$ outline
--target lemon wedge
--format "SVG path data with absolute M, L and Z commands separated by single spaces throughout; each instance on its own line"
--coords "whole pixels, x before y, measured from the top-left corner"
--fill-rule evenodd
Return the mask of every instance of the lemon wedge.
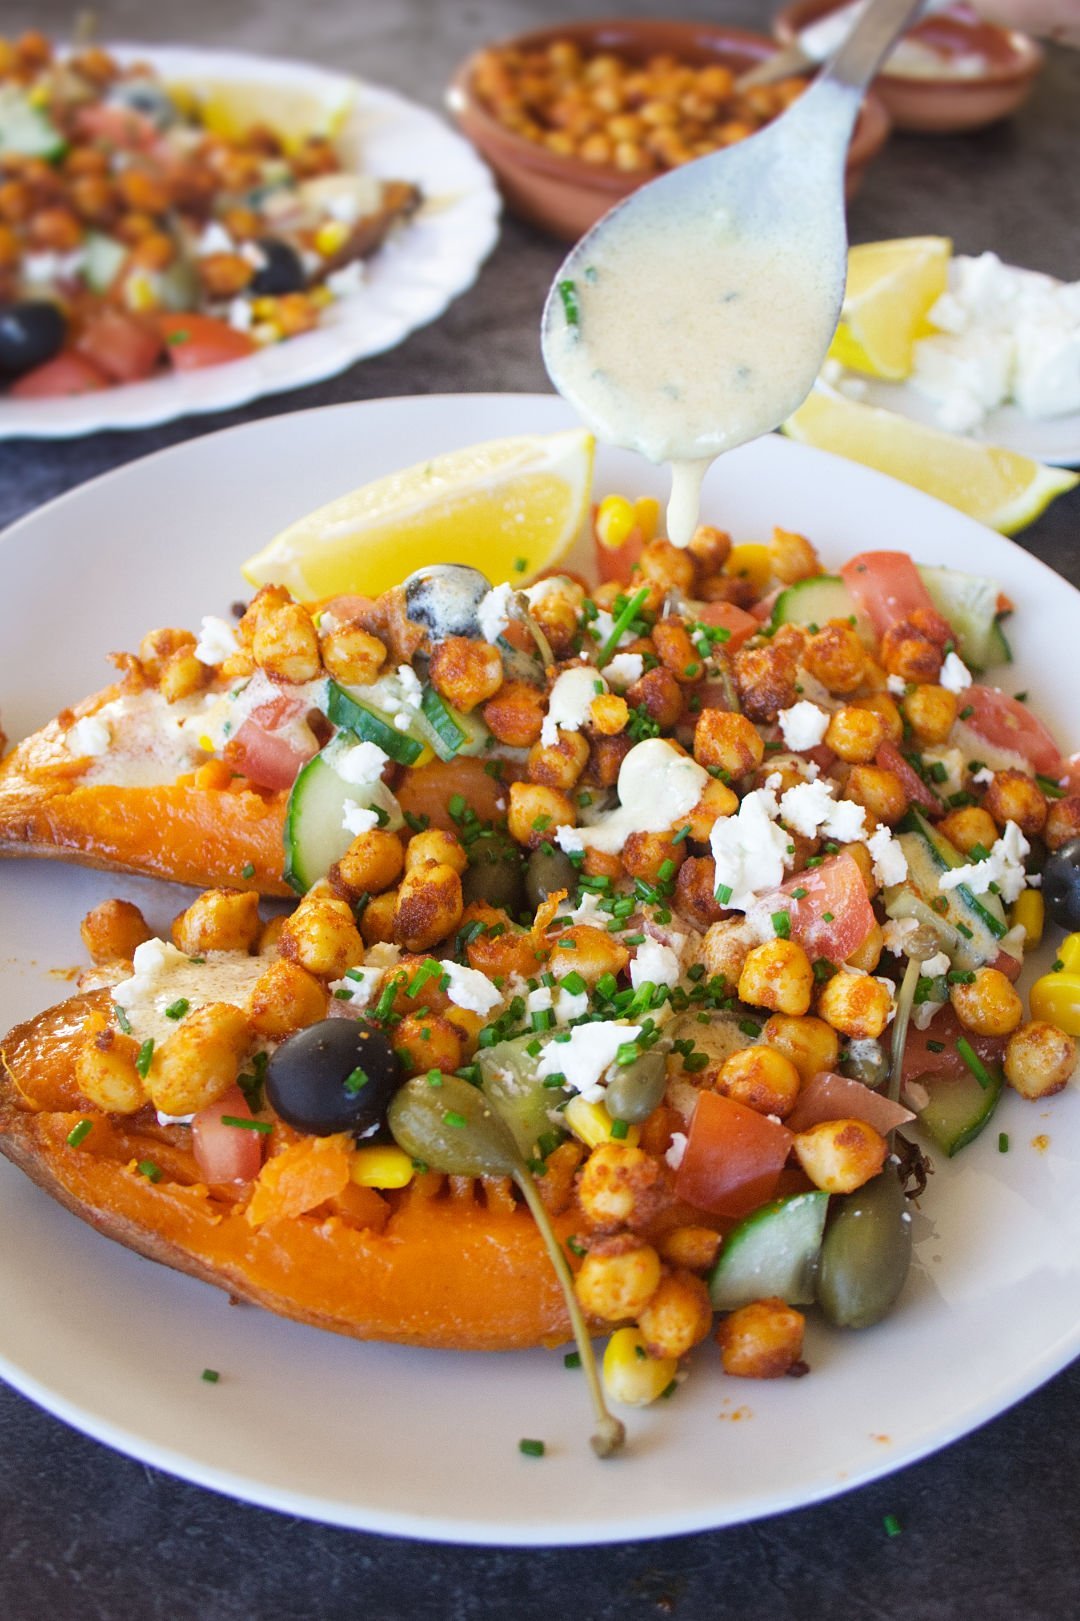
M 1036 519 L 1056 496 L 1076 486 L 1080 477 L 1062 468 L 1049 467 L 1020 454 L 931 428 L 889 411 L 849 400 L 820 383 L 782 429 L 786 435 L 802 443 L 827 450 L 881 471 L 929 493 L 1004 534 L 1014 533 Z
M 288 151 L 292 151 L 313 136 L 334 139 L 341 133 L 356 102 L 356 90 L 349 87 L 330 93 L 318 93 L 308 88 L 243 80 L 202 84 L 170 83 L 169 90 L 182 104 L 196 111 L 210 132 L 232 141 L 257 124 L 268 126 L 279 136 Z
M 910 375 L 914 340 L 933 330 L 926 319 L 928 311 L 947 287 L 947 268 L 952 249 L 950 240 L 942 237 L 913 237 L 854 246 L 849 252 L 847 281 L 841 319 L 828 355 L 846 367 L 896 381 Z
M 581 429 L 546 435 L 532 435 L 496 440 L 449 453 L 379 479 L 333 501 L 288 527 L 244 565 L 243 574 L 253 586 L 277 582 L 308 601 L 354 592 L 377 596 L 425 563 L 456 562 L 475 566 L 495 582 L 523 583 L 564 556 L 582 526 L 591 492 L 594 439 Z

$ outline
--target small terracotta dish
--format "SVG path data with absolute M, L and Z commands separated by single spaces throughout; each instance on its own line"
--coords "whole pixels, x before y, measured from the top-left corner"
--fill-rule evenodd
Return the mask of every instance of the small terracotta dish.
M 985 22 L 963 3 L 925 19 L 906 34 L 904 43 L 921 47 L 923 72 L 882 72 L 873 82 L 873 91 L 885 106 L 896 130 L 934 133 L 949 133 L 978 129 L 1013 114 L 1028 97 L 1045 59 L 1041 47 L 1027 35 Z M 797 0 L 778 13 L 772 29 L 781 45 L 792 44 L 801 30 L 834 10 L 844 0 Z M 941 58 L 940 72 L 935 69 L 930 52 Z
M 562 155 L 506 127 L 481 101 L 475 90 L 474 77 L 480 51 L 460 65 L 447 92 L 447 104 L 459 127 L 493 169 L 508 206 L 518 216 L 567 241 L 576 240 L 612 206 L 655 175 Z M 538 49 L 568 39 L 587 55 L 610 52 L 637 64 L 664 53 L 693 66 L 724 65 L 738 73 L 748 70 L 776 50 L 769 38 L 734 27 L 652 19 L 615 19 L 564 24 L 530 31 L 499 42 L 494 48 Z M 853 194 L 869 161 L 879 152 L 889 134 L 889 120 L 879 100 L 871 94 L 864 101 L 849 149 L 846 180 L 847 197 Z

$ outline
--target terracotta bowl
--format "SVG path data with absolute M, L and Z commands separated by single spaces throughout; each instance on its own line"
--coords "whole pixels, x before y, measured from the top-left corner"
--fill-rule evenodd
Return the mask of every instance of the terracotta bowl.
M 477 52 L 458 68 L 447 93 L 447 105 L 460 128 L 494 170 L 509 208 L 522 218 L 569 242 L 577 239 L 613 205 L 653 176 L 635 174 L 555 153 L 504 127 L 475 96 L 472 82 Z M 776 50 L 773 42 L 764 36 L 729 26 L 655 20 L 614 19 L 564 24 L 530 31 L 499 42 L 500 47 L 535 48 L 568 38 L 588 52 L 611 51 L 636 62 L 658 53 L 670 53 L 693 65 L 724 64 L 739 72 L 748 69 Z M 865 100 L 850 144 L 847 167 L 847 196 L 851 196 L 861 180 L 866 164 L 881 150 L 889 132 L 889 118 L 873 94 Z
M 962 4 L 918 24 L 906 35 L 952 58 L 975 53 L 986 59 L 986 70 L 974 75 L 945 73 L 932 79 L 881 73 L 872 85 L 897 129 L 920 132 L 949 133 L 980 128 L 1013 114 L 1028 97 L 1045 59 L 1041 47 L 1026 35 L 987 23 Z M 836 9 L 843 0 L 796 0 L 777 15 L 772 29 L 780 44 L 791 44 L 801 29 Z

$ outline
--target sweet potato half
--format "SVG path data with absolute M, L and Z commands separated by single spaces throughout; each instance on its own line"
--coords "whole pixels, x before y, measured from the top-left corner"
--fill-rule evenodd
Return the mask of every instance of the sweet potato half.
M 564 1303 L 535 1225 L 529 1213 L 498 1188 L 422 1174 L 400 1192 L 378 1194 L 363 1188 L 360 1210 L 326 1208 L 253 1226 L 245 1216 L 246 1191 L 203 1184 L 182 1127 L 159 1127 L 152 1108 L 127 1118 L 110 1117 L 87 1105 L 74 1084 L 74 1058 L 88 1013 L 103 1003 L 103 992 L 71 998 L 11 1031 L 0 1047 L 0 1151 L 68 1209 L 99 1231 L 138 1252 L 284 1316 L 352 1337 L 450 1349 L 499 1350 L 558 1344 L 570 1336 Z M 574 1231 L 574 1210 L 554 1220 L 563 1241 Z M 94 1122 L 77 1147 L 66 1141 L 79 1120 Z M 148 1162 L 161 1173 L 155 1182 L 137 1167 Z

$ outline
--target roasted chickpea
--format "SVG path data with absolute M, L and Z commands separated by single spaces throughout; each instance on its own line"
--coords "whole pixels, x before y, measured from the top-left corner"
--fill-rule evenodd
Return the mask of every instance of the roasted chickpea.
M 1002 831 L 1009 820 L 1015 822 L 1027 837 L 1041 832 L 1047 819 L 1047 801 L 1042 791 L 1032 777 L 1019 770 L 1009 769 L 995 772 L 981 803 Z
M 464 908 L 460 876 L 454 868 L 445 863 L 435 863 L 416 868 L 406 873 L 398 890 L 394 916 L 394 939 L 408 950 L 417 952 L 426 951 L 455 931 L 461 921 Z
M 836 1030 L 852 1039 L 877 1039 L 885 1029 L 892 1007 L 892 997 L 888 988 L 869 974 L 851 974 L 841 970 L 825 983 L 818 995 L 817 1014 Z
M 589 717 L 589 727 L 592 732 L 604 737 L 618 736 L 625 730 L 629 721 L 629 709 L 624 697 L 616 694 L 601 694 L 594 697 L 590 705 Z
M 774 527 L 772 540 L 769 545 L 769 554 L 773 575 L 785 585 L 821 574 L 821 564 L 815 549 L 809 540 L 797 533 Z
M 143 638 L 139 647 L 139 662 L 147 679 L 156 685 L 166 662 L 176 651 L 185 649 L 193 651 L 196 644 L 196 638 L 190 631 L 173 627 L 163 627 L 148 632 Z
M 310 613 L 299 603 L 287 602 L 260 617 L 253 641 L 253 652 L 256 664 L 278 679 L 298 684 L 316 680 L 321 670 L 319 642 Z
M 397 905 L 398 893 L 396 889 L 391 889 L 379 895 L 372 897 L 364 908 L 360 920 L 360 930 L 364 945 L 369 946 L 380 943 L 391 943 L 394 938 L 393 928 Z
M 1047 849 L 1053 852 L 1080 835 L 1080 796 L 1069 795 L 1064 798 L 1050 802 L 1043 834 Z
M 779 710 L 791 707 L 797 699 L 797 661 L 790 649 L 774 642 L 758 647 L 748 645 L 741 648 L 734 657 L 734 675 L 744 713 L 752 721 L 762 723 L 775 721 Z
M 371 895 L 380 894 L 395 884 L 403 871 L 405 858 L 399 837 L 385 830 L 376 828 L 356 836 L 330 875 L 356 897 L 365 893 Z
M 657 1247 L 662 1259 L 674 1266 L 694 1272 L 705 1272 L 711 1269 L 716 1259 L 720 1243 L 720 1236 L 714 1229 L 703 1226 L 688 1225 L 672 1228 L 657 1238 Z
M 405 869 L 409 871 L 429 863 L 441 863 L 451 866 L 459 875 L 463 874 L 468 864 L 468 856 L 458 837 L 451 831 L 431 828 L 416 834 L 410 839 L 405 854 Z
M 701 711 L 695 726 L 693 749 L 694 758 L 700 765 L 724 770 L 732 780 L 742 777 L 760 765 L 764 757 L 764 742 L 754 724 L 744 716 L 733 712 L 707 708 Z
M 622 763 L 633 746 L 631 738 L 624 732 L 612 737 L 595 735 L 590 739 L 589 756 L 582 780 L 591 786 L 612 787 L 617 783 Z
M 949 997 L 958 1019 L 967 1029 L 979 1034 L 991 1036 L 1005 1036 L 1017 1029 L 1023 1019 L 1023 1006 L 1020 998 L 1006 976 L 997 969 L 986 967 L 976 970 L 973 982 L 950 984 Z
M 590 1316 L 612 1322 L 637 1318 L 655 1293 L 661 1279 L 661 1262 L 653 1246 L 631 1239 L 627 1245 L 617 1238 L 610 1241 L 610 1250 L 598 1246 L 587 1253 L 575 1280 L 575 1291 L 582 1307 Z
M 643 547 L 639 565 L 641 583 L 658 586 L 661 593 L 674 589 L 691 596 L 695 581 L 695 566 L 693 557 L 686 549 L 675 546 L 667 539 L 655 539 Z
M 716 882 L 715 863 L 712 857 L 688 857 L 680 868 L 676 880 L 675 908 L 681 916 L 702 932 L 721 920 L 723 910 L 715 899 Z
M 779 1298 L 769 1298 L 753 1302 L 736 1310 L 721 1321 L 715 1336 L 720 1349 L 724 1372 L 733 1376 L 751 1378 L 775 1378 L 787 1374 L 801 1359 L 805 1326 L 805 1316 Z
M 680 683 L 692 683 L 701 679 L 704 669 L 701 655 L 691 640 L 681 620 L 674 618 L 658 620 L 652 631 L 652 639 L 663 664 Z
M 431 683 L 441 696 L 463 713 L 468 713 L 495 695 L 503 685 L 503 668 L 501 656 L 497 648 L 485 642 L 460 636 L 450 636 L 435 645 L 430 660 Z
M 845 959 L 846 964 L 872 974 L 879 964 L 884 948 L 884 933 L 881 925 L 875 921 L 860 946 Z
M 323 665 L 336 680 L 347 684 L 368 685 L 375 681 L 387 659 L 387 648 L 381 640 L 361 627 L 358 623 L 348 621 L 320 631 L 320 649 Z
M 710 926 L 702 942 L 700 954 L 710 976 L 723 978 L 732 986 L 737 985 L 750 952 L 756 946 L 756 938 L 753 930 L 742 916 L 722 920 Z
M 916 740 L 921 746 L 942 744 L 947 740 L 957 716 L 958 702 L 956 694 L 940 685 L 929 683 L 915 686 L 902 700 L 903 713 L 913 731 Z
M 876 691 L 868 695 L 851 698 L 851 707 L 869 710 L 879 716 L 883 722 L 885 739 L 894 742 L 900 742 L 903 736 L 903 721 L 899 708 L 887 691 Z
M 422 1073 L 432 1069 L 451 1072 L 462 1065 L 464 1053 L 463 1033 L 445 1016 L 431 1014 L 421 1017 L 407 1014 L 393 1032 L 393 1044 L 405 1067 L 412 1074 Z
M 297 1030 L 308 1027 L 326 1017 L 329 995 L 321 982 L 297 964 L 281 957 L 271 962 L 252 988 L 248 1006 L 252 1026 L 258 1035 L 275 1040 L 282 1040 Z
M 598 1230 L 611 1231 L 621 1228 L 646 1229 L 666 1199 L 662 1167 L 657 1159 L 638 1148 L 616 1141 L 602 1143 L 591 1152 L 580 1174 L 577 1189 L 578 1201 L 591 1226 Z
M 197 262 L 198 274 L 208 297 L 212 299 L 231 299 L 246 289 L 256 273 L 254 267 L 242 253 L 227 251 L 201 256 Z
M 621 859 L 625 870 L 630 876 L 654 884 L 658 882 L 662 871 L 665 877 L 673 876 L 683 863 L 686 856 L 685 840 L 675 843 L 671 833 L 648 833 L 636 832 L 628 836 L 621 852 Z
M 259 935 L 258 895 L 253 892 L 221 888 L 206 891 L 172 922 L 173 941 L 179 949 L 190 956 L 215 951 L 251 952 Z
M 139 908 L 132 903 L 116 898 L 102 902 L 85 916 L 80 927 L 81 938 L 93 962 L 99 965 L 115 961 L 130 961 L 137 947 L 153 936 Z
M 709 1335 L 713 1321 L 713 1311 L 708 1289 L 703 1281 L 689 1271 L 679 1270 L 663 1275 L 658 1287 L 646 1306 L 638 1315 L 638 1323 L 649 1357 L 679 1359 Z
M 1077 1045 L 1074 1039 L 1053 1025 L 1039 1021 L 1032 1021 L 1022 1026 L 1011 1035 L 1005 1048 L 1004 1069 L 1007 1082 L 1025 1098 L 1035 1100 L 1053 1095 L 1064 1088 L 1075 1072 L 1077 1057 Z
M 796 1135 L 792 1146 L 800 1165 L 815 1186 L 831 1194 L 850 1193 L 879 1173 L 889 1150 L 885 1138 L 870 1125 L 859 1119 L 838 1119 L 821 1122 Z
M 162 667 L 158 683 L 161 694 L 170 703 L 188 697 L 208 684 L 212 676 L 211 670 L 195 657 L 193 648 L 183 648 L 176 651 L 167 658 Z
M 803 1082 L 808 1082 L 817 1073 L 836 1070 L 839 1059 L 839 1041 L 836 1031 L 822 1020 L 813 1016 L 793 1016 L 774 1012 L 763 1027 L 762 1039 L 769 1047 L 785 1056 L 795 1068 Z
M 713 826 L 717 819 L 734 814 L 738 807 L 738 798 L 731 788 L 718 779 L 712 779 L 706 786 L 700 799 L 687 818 L 690 828 L 689 838 L 699 843 L 707 843 Z
M 176 1116 L 193 1114 L 219 1100 L 236 1081 L 240 1063 L 251 1044 L 254 1032 L 249 1015 L 228 1002 L 208 1003 L 187 1014 L 167 1041 L 154 1052 L 147 1080 L 151 1099 L 158 1110 Z
M 862 683 L 866 670 L 866 652 L 854 628 L 843 620 L 829 621 L 820 631 L 810 635 L 803 653 L 804 667 L 831 693 L 842 696 L 851 693 Z
M 869 709 L 852 706 L 845 706 L 832 713 L 823 741 L 838 757 L 848 763 L 867 763 L 872 761 L 887 735 L 885 721 L 880 715 Z
M 109 1113 L 133 1114 L 147 1101 L 146 1085 L 135 1067 L 140 1045 L 135 1039 L 114 1029 L 99 1016 L 88 1022 L 85 1038 L 75 1055 L 75 1081 L 80 1093 L 97 1107 Z
M 592 986 L 605 974 L 620 975 L 629 964 L 629 951 L 606 931 L 584 924 L 576 924 L 558 934 L 552 946 L 550 967 L 558 979 L 576 971 Z
M 864 806 L 873 819 L 891 826 L 899 822 L 907 811 L 908 805 L 907 793 L 898 775 L 890 769 L 867 764 L 859 764 L 852 767 L 845 786 L 845 797 Z
M 716 1082 L 716 1092 L 763 1114 L 774 1115 L 782 1119 L 791 1112 L 796 1102 L 801 1082 L 799 1071 L 791 1060 L 778 1050 L 766 1045 L 754 1045 L 732 1053 L 721 1066 Z
M 503 684 L 498 693 L 484 704 L 483 717 L 486 725 L 498 741 L 512 747 L 529 748 L 539 740 L 546 709 L 546 696 L 540 689 L 521 682 L 510 681 Z
M 754 947 L 747 955 L 738 979 L 738 992 L 740 999 L 752 1005 L 765 1007 L 791 1015 L 804 1015 L 809 1011 L 814 985 L 813 971 L 805 951 L 797 942 L 789 939 L 777 938 Z
M 641 710 L 664 731 L 670 731 L 676 726 L 682 715 L 684 706 L 684 697 L 679 683 L 669 670 L 661 665 L 646 672 L 628 688 L 625 695 L 627 703 L 632 709 Z
M 282 956 L 297 963 L 310 973 L 323 978 L 341 978 L 347 968 L 362 963 L 364 953 L 362 941 L 348 904 L 343 901 L 310 896 L 305 898 L 283 925 L 279 939 L 279 948 Z
M 891 624 L 883 635 L 880 648 L 880 662 L 888 674 L 895 675 L 908 682 L 923 683 L 937 683 L 943 660 L 942 648 L 909 618 Z
M 565 791 L 574 787 L 583 772 L 589 756 L 589 742 L 581 733 L 559 730 L 557 744 L 547 745 L 537 742 L 529 751 L 526 769 L 530 782 Z
M 980 806 L 963 806 L 951 811 L 937 824 L 940 832 L 959 850 L 965 855 L 970 854 L 976 846 L 981 846 L 988 852 L 998 837 L 998 829 L 989 812 Z
M 575 826 L 577 821 L 577 808 L 573 800 L 560 790 L 538 784 L 518 781 L 510 785 L 507 824 L 510 835 L 516 842 L 529 849 L 537 849 L 542 843 L 553 841 L 556 828 L 564 825 Z
M 701 524 L 695 531 L 687 548 L 703 575 L 710 575 L 719 572 L 724 567 L 731 550 L 731 538 L 729 534 L 710 525 Z
M 257 954 L 262 957 L 276 957 L 279 953 L 280 935 L 286 919 L 284 915 L 279 915 L 267 921 L 262 927 L 259 934 L 257 946 Z
M 466 951 L 469 966 L 487 974 L 492 979 L 513 974 L 526 978 L 536 975 L 548 956 L 548 945 L 532 933 L 514 925 L 506 912 L 481 901 L 473 903 L 464 911 L 462 923 L 483 922 L 486 931 L 476 935 L 467 942 Z

